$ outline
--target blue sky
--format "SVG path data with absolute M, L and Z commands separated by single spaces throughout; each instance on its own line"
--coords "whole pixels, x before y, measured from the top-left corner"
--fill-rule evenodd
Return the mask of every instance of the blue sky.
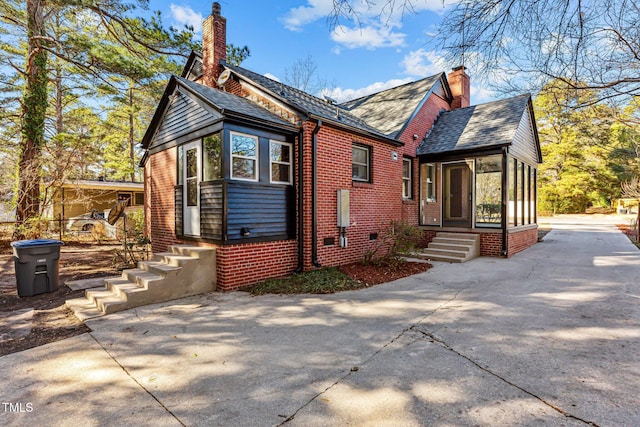
M 296 61 L 310 55 L 318 67 L 318 75 L 333 86 L 329 95 L 340 101 L 354 98 L 445 71 L 458 64 L 446 64 L 439 53 L 434 51 L 430 35 L 446 11 L 450 0 L 443 5 L 442 0 L 412 0 L 415 13 L 383 13 L 383 24 L 379 21 L 380 10 L 370 10 L 363 6 L 360 12 L 360 25 L 342 19 L 339 26 L 332 29 L 327 20 L 333 4 L 333 0 L 280 0 L 276 1 L 220 0 L 223 16 L 227 18 L 227 42 L 239 46 L 248 45 L 252 54 L 241 66 L 282 81 L 285 69 Z M 161 11 L 165 24 L 180 27 L 185 24 L 193 25 L 199 37 L 202 19 L 210 14 L 212 2 L 189 0 L 150 0 L 149 8 Z M 472 91 L 471 95 L 472 105 L 493 99 L 492 93 L 474 84 L 471 70 Z M 387 0 L 376 0 L 381 6 Z

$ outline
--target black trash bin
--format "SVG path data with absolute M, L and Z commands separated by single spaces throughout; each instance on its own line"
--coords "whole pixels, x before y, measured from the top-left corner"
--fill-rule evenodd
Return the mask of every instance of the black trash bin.
M 55 291 L 59 286 L 59 267 L 60 247 L 63 243 L 63 241 L 47 239 L 39 239 L 35 240 L 23 240 L 10 243 L 13 248 L 17 288 L 18 296 L 30 296 Z

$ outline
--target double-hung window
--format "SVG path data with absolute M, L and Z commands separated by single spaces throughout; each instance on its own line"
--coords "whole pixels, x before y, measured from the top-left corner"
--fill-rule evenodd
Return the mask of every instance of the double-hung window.
M 412 199 L 412 160 L 409 158 L 403 158 L 403 173 L 402 194 L 403 199 Z
M 359 145 L 352 145 L 352 179 L 355 181 L 370 182 L 370 147 Z
M 254 181 L 258 181 L 258 137 L 239 133 L 231 132 L 231 178 L 236 179 Z
M 270 143 L 270 159 L 271 179 L 271 183 L 282 184 L 292 184 L 292 144 L 272 140 Z

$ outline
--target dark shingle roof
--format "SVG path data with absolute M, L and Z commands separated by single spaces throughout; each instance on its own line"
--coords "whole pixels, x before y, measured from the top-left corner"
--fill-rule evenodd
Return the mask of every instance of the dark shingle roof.
M 307 115 L 350 128 L 369 135 L 387 140 L 396 144 L 400 145 L 403 144 L 367 123 L 362 119 L 350 113 L 341 106 L 332 104 L 318 98 L 303 91 L 273 80 L 265 76 L 240 67 L 224 63 L 225 68 L 232 70 L 234 73 L 252 82 L 282 102 L 287 104 L 302 113 Z
M 399 86 L 340 104 L 341 106 L 391 138 L 398 138 L 401 132 L 423 104 L 434 86 L 442 77 L 445 73 L 442 73 Z
M 208 87 L 191 81 L 181 77 L 175 77 L 180 84 L 185 86 L 224 114 L 235 113 L 243 116 L 252 117 L 262 121 L 269 122 L 276 125 L 290 127 L 294 127 L 294 125 L 254 103 L 246 99 L 230 93 Z
M 513 142 L 519 125 L 530 99 L 528 94 L 484 104 L 443 112 L 439 117 L 426 138 L 417 149 L 417 155 L 440 154 L 450 152 L 479 149 L 483 149 L 508 145 Z

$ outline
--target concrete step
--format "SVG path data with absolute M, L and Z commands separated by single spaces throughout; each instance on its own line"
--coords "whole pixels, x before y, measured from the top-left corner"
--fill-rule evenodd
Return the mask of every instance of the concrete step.
M 105 314 L 100 310 L 99 310 L 95 304 L 85 297 L 76 298 L 65 301 L 65 305 L 74 312 L 75 316 L 80 320 L 84 322 L 86 320 L 102 316 Z
M 430 253 L 423 251 L 413 255 L 418 258 L 429 261 L 437 261 L 455 263 L 461 263 L 465 261 L 465 258 L 447 256 L 445 255 Z
M 176 254 L 171 252 L 165 252 L 161 253 L 154 254 L 154 261 L 161 262 L 171 266 L 182 267 L 186 262 L 197 260 L 197 258 L 189 256 Z
M 175 245 L 170 247 L 169 252 L 154 254 L 154 261 L 141 261 L 136 268 L 123 270 L 121 277 L 113 277 L 105 279 L 105 287 L 87 290 L 84 299 L 81 298 L 67 301 L 66 304 L 73 310 L 77 317 L 83 320 L 144 305 L 162 302 L 215 290 L 216 280 L 215 270 L 216 260 L 216 251 L 212 248 L 204 248 L 186 245 Z
M 435 244 L 433 241 L 428 245 L 429 248 L 436 249 L 452 250 L 457 251 L 461 251 L 465 252 L 469 250 L 469 248 L 473 245 L 450 244 L 452 243 L 440 243 L 436 242 Z
M 467 239 L 463 239 L 445 238 L 437 236 L 433 238 L 432 243 L 438 243 L 456 245 L 464 246 L 469 247 L 474 245 L 476 241 L 474 240 Z
M 435 261 L 454 262 L 464 262 L 479 256 L 480 250 L 480 237 L 478 234 L 462 233 L 439 232 L 436 235 L 425 249 L 420 253 L 416 255 L 421 258 Z
M 180 266 L 173 266 L 163 262 L 155 261 L 139 261 L 138 264 L 138 269 L 139 269 L 161 276 L 167 273 L 175 272 L 180 270 L 183 268 Z
M 462 240 L 475 240 L 479 238 L 478 234 L 468 233 L 464 233 L 442 232 L 438 232 L 436 237 L 448 238 Z
M 466 258 L 469 252 L 467 251 L 453 250 L 445 249 L 441 249 L 428 247 L 421 252 L 435 256 L 443 256 L 459 258 L 463 259 Z
M 113 312 L 114 309 L 123 305 L 127 302 L 123 300 L 123 299 L 114 294 L 111 290 L 106 288 L 87 290 L 85 294 L 87 300 L 94 305 L 97 309 L 106 314 Z
M 192 257 L 197 258 L 203 258 L 203 256 L 209 255 L 215 253 L 215 249 L 211 248 L 201 247 L 186 245 L 172 245 L 170 248 L 170 252 L 174 254 Z
M 165 275 L 159 274 L 141 269 L 136 268 L 132 269 L 123 270 L 123 278 L 127 279 L 130 282 L 136 283 L 143 287 L 148 288 L 153 285 L 154 282 L 159 282 L 163 280 Z

